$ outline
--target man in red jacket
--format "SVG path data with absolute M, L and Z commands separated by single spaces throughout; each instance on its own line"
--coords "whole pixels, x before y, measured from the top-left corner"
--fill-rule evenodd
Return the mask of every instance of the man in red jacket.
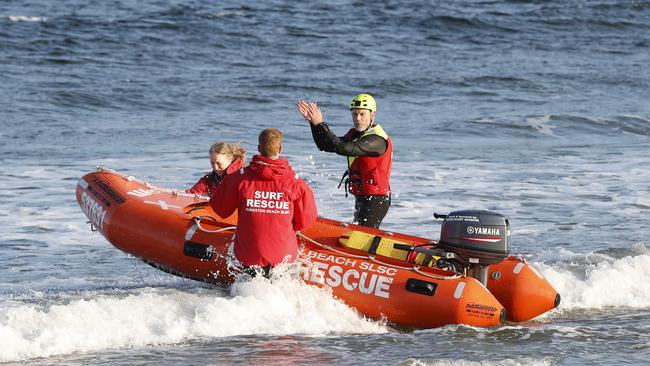
M 258 150 L 261 155 L 255 155 L 249 166 L 225 177 L 223 181 L 211 195 L 210 203 L 215 212 L 222 217 L 228 217 L 238 208 L 238 222 L 234 246 L 235 257 L 245 266 L 261 266 L 268 273 L 269 268 L 283 262 L 294 262 L 298 253 L 298 244 L 295 232 L 312 226 L 317 217 L 317 210 L 312 190 L 292 169 L 287 159 L 278 157 L 282 150 L 282 133 L 277 129 L 271 128 L 260 132 Z

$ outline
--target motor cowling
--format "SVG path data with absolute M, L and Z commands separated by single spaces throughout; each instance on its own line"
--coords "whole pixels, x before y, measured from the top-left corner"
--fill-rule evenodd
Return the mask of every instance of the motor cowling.
M 462 210 L 452 212 L 446 215 L 442 224 L 440 238 L 438 246 L 446 251 L 453 252 L 465 261 L 471 264 L 488 265 L 498 263 L 507 258 L 510 252 L 510 232 L 508 219 L 499 213 L 483 210 Z

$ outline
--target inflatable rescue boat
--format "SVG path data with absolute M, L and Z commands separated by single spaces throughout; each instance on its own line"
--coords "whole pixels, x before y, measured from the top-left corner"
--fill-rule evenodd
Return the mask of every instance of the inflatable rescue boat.
M 297 234 L 302 247 L 299 260 L 300 276 L 306 283 L 330 288 L 333 295 L 370 318 L 386 319 L 389 323 L 405 327 L 428 328 L 451 324 L 465 324 L 475 326 L 496 326 L 507 320 L 517 322 L 531 319 L 558 306 L 561 297 L 542 275 L 522 259 L 510 255 L 509 222 L 504 216 L 490 211 L 466 210 L 438 216 L 443 219 L 440 241 L 349 224 L 320 217 L 313 226 Z M 76 197 L 93 230 L 97 230 L 115 247 L 159 269 L 180 276 L 225 286 L 232 283 L 236 276 L 229 253 L 238 215 L 222 218 L 213 211 L 205 198 L 155 186 L 106 168 L 99 168 L 96 172 L 87 174 L 78 181 Z

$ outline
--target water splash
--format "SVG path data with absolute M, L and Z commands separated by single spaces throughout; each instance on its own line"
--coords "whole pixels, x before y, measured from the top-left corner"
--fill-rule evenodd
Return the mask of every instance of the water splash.
M 642 308 L 650 308 L 650 255 L 645 254 L 629 255 L 617 258 L 616 252 L 577 254 L 565 250 L 566 262 L 552 264 L 535 264 L 542 274 L 546 277 L 562 296 L 560 308 L 565 310 L 586 309 L 598 309 L 619 307 Z M 644 252 L 640 246 L 635 246 L 630 251 L 640 253 Z
M 258 334 L 280 335 L 295 334 L 318 336 L 333 334 L 367 334 L 388 332 L 384 325 L 365 319 L 343 303 L 333 299 L 326 291 L 283 276 L 276 276 L 270 280 L 259 276 L 247 282 L 235 282 L 229 294 L 204 288 L 184 290 L 176 289 L 145 288 L 101 294 L 93 292 L 67 296 L 60 300 L 44 299 L 38 303 L 16 302 L 0 310 L 0 362 L 25 360 L 34 358 L 128 347 L 178 343 L 202 337 L 213 338 Z

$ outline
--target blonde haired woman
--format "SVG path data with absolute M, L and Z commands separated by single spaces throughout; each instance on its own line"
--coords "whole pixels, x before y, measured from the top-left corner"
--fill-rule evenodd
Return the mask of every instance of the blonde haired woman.
M 209 197 L 214 190 L 214 188 L 220 184 L 225 176 L 239 170 L 243 167 L 245 160 L 245 149 L 237 143 L 218 142 L 210 146 L 209 153 L 212 170 L 204 176 L 190 189 L 185 192 Z

